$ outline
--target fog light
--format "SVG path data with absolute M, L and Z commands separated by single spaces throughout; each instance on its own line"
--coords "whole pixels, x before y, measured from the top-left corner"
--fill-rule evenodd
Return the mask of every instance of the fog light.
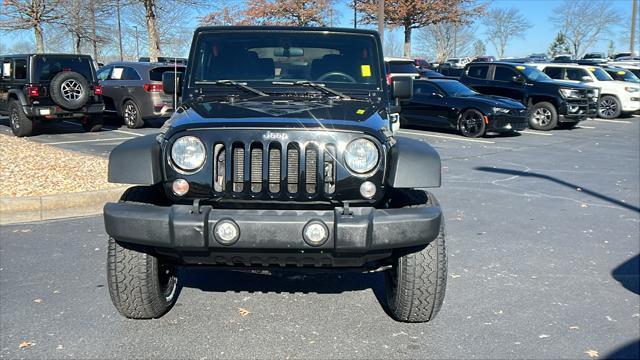
M 189 184 L 186 180 L 182 179 L 178 179 L 173 182 L 172 186 L 172 190 L 174 194 L 178 196 L 182 196 L 186 194 L 189 190 Z
M 369 181 L 366 181 L 361 184 L 360 188 L 360 192 L 363 197 L 367 199 L 372 199 L 376 192 L 376 187 L 373 183 Z
M 574 113 L 578 111 L 579 110 L 579 106 L 570 105 L 569 108 L 569 112 Z
M 220 220 L 216 225 L 214 229 L 214 235 L 217 241 L 224 245 L 230 245 L 236 242 L 240 235 L 240 230 L 237 224 L 231 220 Z
M 315 246 L 319 246 L 323 244 L 328 238 L 329 233 L 328 229 L 324 223 L 320 221 L 314 220 L 306 224 L 303 230 L 303 238 L 308 245 Z

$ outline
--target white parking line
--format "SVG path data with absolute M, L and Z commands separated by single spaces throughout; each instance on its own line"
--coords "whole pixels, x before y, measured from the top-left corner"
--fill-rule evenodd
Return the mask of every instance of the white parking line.
M 631 121 L 621 120 L 616 120 L 598 119 L 592 119 L 592 121 L 606 122 L 615 123 L 622 123 L 629 124 L 633 123 Z
M 81 143 L 96 142 L 115 141 L 132 139 L 134 137 L 123 137 L 119 138 L 101 139 L 82 140 L 72 141 L 53 142 L 51 143 L 44 143 L 42 144 L 51 145 L 57 145 L 66 144 Z
M 594 129 L 597 127 L 587 126 L 581 125 L 575 128 L 588 129 Z
M 414 132 L 403 130 L 399 130 L 398 132 L 400 133 L 431 137 L 438 138 L 454 140 L 472 142 L 484 143 L 491 144 L 495 144 L 495 142 L 493 141 L 477 139 L 466 138 L 462 137 L 454 137 L 450 136 L 438 135 L 428 133 L 418 132 Z
M 534 135 L 549 136 L 553 136 L 553 134 L 544 132 L 530 131 L 520 131 L 520 133 L 530 134 Z
M 106 129 L 115 132 L 132 135 L 139 136 L 144 136 L 144 134 L 142 134 L 126 131 L 120 130 L 113 128 L 109 128 L 105 127 L 104 129 Z M 67 121 L 63 121 L 64 123 L 77 126 L 82 126 L 81 124 Z

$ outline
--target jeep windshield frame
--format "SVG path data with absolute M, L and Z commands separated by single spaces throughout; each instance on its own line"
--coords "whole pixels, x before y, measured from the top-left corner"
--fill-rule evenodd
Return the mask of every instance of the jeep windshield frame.
M 305 28 L 271 27 L 215 27 L 198 29 L 195 33 L 190 55 L 190 62 L 184 84 L 183 96 L 204 95 L 221 92 L 220 86 L 206 84 L 220 80 L 232 80 L 274 95 L 319 91 L 310 87 L 296 86 L 295 82 L 314 82 L 343 93 L 387 93 L 379 38 L 374 31 L 358 31 L 324 28 L 315 29 Z M 242 91 L 227 87 L 223 90 L 227 92 Z M 293 86 L 281 86 L 289 82 Z

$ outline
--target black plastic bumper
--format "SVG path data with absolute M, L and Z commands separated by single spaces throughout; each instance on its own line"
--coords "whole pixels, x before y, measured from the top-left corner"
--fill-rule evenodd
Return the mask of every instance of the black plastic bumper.
M 92 103 L 94 104 L 89 104 L 77 110 L 73 111 L 65 110 L 54 105 L 24 106 L 25 114 L 29 117 L 44 117 L 48 119 L 80 118 L 88 115 L 101 114 L 104 110 L 104 103 Z M 46 110 L 46 115 L 41 112 Z
M 427 244 L 438 236 L 442 216 L 440 207 L 428 207 L 385 209 L 366 207 L 350 208 L 351 215 L 343 215 L 344 208 L 318 211 L 308 210 L 238 210 L 214 209 L 209 206 L 200 206 L 200 212 L 193 213 L 193 206 L 175 205 L 168 207 L 120 202 L 122 203 L 107 203 L 104 208 L 104 218 L 106 230 L 109 235 L 121 242 L 175 250 L 179 252 L 207 251 L 221 256 L 230 252 L 250 252 L 259 256 L 269 252 L 283 252 L 291 256 L 305 256 L 309 253 L 337 254 L 342 253 L 359 254 Z M 322 221 L 329 231 L 328 239 L 321 246 L 311 246 L 303 240 L 303 228 L 311 220 Z M 225 219 L 234 221 L 240 229 L 240 238 L 231 245 L 224 245 L 218 242 L 213 233 L 216 223 Z

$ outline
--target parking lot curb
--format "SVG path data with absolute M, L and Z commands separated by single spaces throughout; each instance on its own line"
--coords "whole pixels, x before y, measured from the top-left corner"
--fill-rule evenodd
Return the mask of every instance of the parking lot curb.
M 98 214 L 102 213 L 103 206 L 107 202 L 118 200 L 127 187 L 118 187 L 118 188 L 76 193 L 67 193 L 51 195 L 27 197 L 0 197 L 0 225 L 65 218 Z

